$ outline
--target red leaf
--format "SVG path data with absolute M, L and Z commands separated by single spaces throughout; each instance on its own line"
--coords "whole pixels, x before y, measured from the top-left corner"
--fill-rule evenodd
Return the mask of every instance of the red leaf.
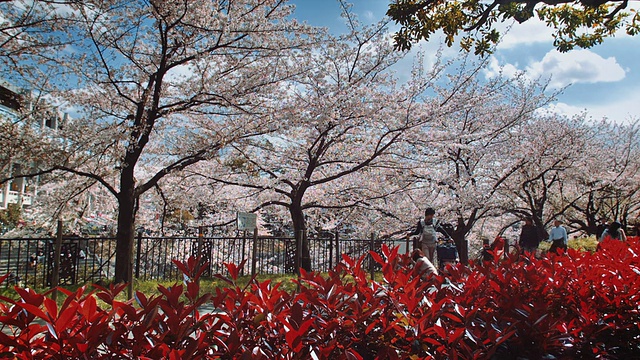
M 238 279 L 241 268 L 237 266 L 234 264 L 228 263 L 224 263 L 224 264 L 228 271 L 230 276 L 234 281 Z
M 16 303 L 17 306 L 19 306 L 24 309 L 28 312 L 46 321 L 50 321 L 49 317 L 43 310 L 36 306 L 26 303 Z
M 512 330 L 501 336 L 497 339 L 496 344 L 497 345 L 499 345 L 508 340 L 516 333 L 516 330 Z
M 94 317 L 96 313 L 97 305 L 96 301 L 94 297 L 90 296 L 84 301 L 83 301 L 79 307 L 78 312 L 83 316 L 90 322 L 93 321 Z
M 294 327 L 294 329 L 298 330 L 299 329 L 302 322 L 303 313 L 301 304 L 299 302 L 295 302 L 291 308 L 291 314 L 290 321 Z
M 439 320 L 434 324 L 433 328 L 436 333 L 440 338 L 445 339 L 446 339 L 446 332 L 444 328 L 440 325 L 440 320 Z
M 60 315 L 55 323 L 57 331 L 60 332 L 66 330 L 72 319 L 76 317 L 78 307 L 77 303 L 73 303 L 75 304 L 71 306 L 62 311 L 61 311 Z
M 450 319 L 456 323 L 461 324 L 463 321 L 461 317 L 462 316 L 456 315 L 458 314 L 446 313 L 446 312 L 442 314 L 442 316 Z
M 144 308 L 147 304 L 148 302 L 147 298 L 144 293 L 137 291 L 134 294 L 134 298 L 138 305 Z
M 55 301 L 49 298 L 45 298 L 44 303 L 47 312 L 51 318 L 51 319 L 55 320 L 57 317 L 57 311 L 58 313 L 57 305 Z
M 87 353 L 89 346 L 88 344 L 80 343 L 76 343 L 75 345 L 80 353 Z
M 460 327 L 462 328 L 458 328 L 454 333 L 450 335 L 448 339 L 448 343 L 451 344 L 458 342 L 464 333 L 465 329 L 464 327 Z
M 178 260 L 173 260 L 174 265 L 184 274 L 188 276 L 190 276 L 190 271 L 187 265 L 182 262 Z M 192 257 L 188 258 L 191 259 Z
M 33 290 L 29 289 L 23 289 L 18 287 L 14 287 L 15 290 L 25 302 L 33 305 L 40 306 L 45 297 L 42 295 L 35 293 Z
M 373 259 L 373 260 L 382 265 L 383 265 L 386 263 L 378 253 L 374 251 L 369 251 L 369 253 Z
M 350 360 L 362 360 L 363 358 L 360 354 L 351 349 L 347 349 L 345 352 L 346 358 Z

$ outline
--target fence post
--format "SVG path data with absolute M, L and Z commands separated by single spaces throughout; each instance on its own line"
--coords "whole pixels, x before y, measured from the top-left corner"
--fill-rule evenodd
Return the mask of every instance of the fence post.
M 369 255 L 369 268 L 372 281 L 374 280 L 375 275 L 374 264 L 375 262 L 370 253 Z M 372 232 L 370 238 L 370 251 L 373 252 L 374 250 L 374 246 L 375 234 L 376 233 Z
M 203 226 L 199 226 L 198 229 L 198 241 L 197 245 L 198 251 L 198 255 L 197 257 L 199 266 L 203 266 L 205 261 L 203 257 L 203 244 L 204 230 Z M 198 288 L 199 290 L 200 285 L 200 278 L 197 279 Z M 198 292 L 198 297 L 199 295 L 199 291 Z
M 306 252 L 301 252 L 301 261 L 300 265 L 302 266 L 305 259 L 307 260 L 310 265 L 311 269 L 312 270 L 313 270 L 311 262 L 311 247 L 309 246 L 309 242 L 307 236 L 308 234 L 306 228 L 302 233 L 302 241 L 301 246 L 302 244 L 306 244 L 308 251 Z M 309 257 L 304 257 L 304 253 L 305 254 L 309 252 Z M 301 247 L 301 251 L 302 250 L 302 245 Z
M 256 255 L 257 251 L 258 235 L 258 231 L 257 226 L 255 229 L 254 227 L 253 240 L 252 248 L 251 265 L 251 273 L 252 277 L 256 275 L 256 262 L 257 260 Z
M 240 259 L 247 259 L 245 258 L 246 248 L 246 242 L 248 237 L 248 233 L 247 230 L 243 230 L 242 241 L 242 246 Z M 244 270 L 245 266 L 243 264 L 243 266 L 240 270 L 240 275 L 243 276 L 244 276 Z
M 333 239 L 330 238 L 329 241 L 329 269 L 330 271 L 333 267 Z M 334 237 L 336 241 L 337 244 L 338 238 L 338 233 L 337 230 Z
M 57 287 L 59 284 L 60 259 L 61 254 L 62 236 L 62 220 L 58 220 L 56 237 L 54 247 L 54 257 L 53 270 L 51 282 L 51 288 L 55 290 L 52 293 L 52 298 L 55 302 L 57 299 Z
M 410 236 L 406 236 L 405 239 L 405 244 L 406 254 L 410 254 L 411 253 L 410 246 Z
M 202 261 L 203 259 L 202 255 L 203 243 L 203 237 L 204 235 L 202 226 L 199 226 L 198 229 L 197 251 L 197 258 L 201 259 L 199 260 Z
M 136 254 L 136 265 L 135 276 L 138 280 L 140 277 L 140 270 L 141 252 L 142 252 L 141 248 L 142 232 L 139 232 L 138 235 L 137 239 Z
M 295 233 L 296 248 L 295 259 L 295 272 L 297 276 L 298 281 L 297 282 L 296 292 L 300 292 L 301 274 L 300 268 L 302 264 L 301 260 L 302 258 L 302 244 L 303 240 L 304 230 L 301 230 Z
M 469 261 L 469 247 L 468 241 L 466 238 L 462 240 L 461 247 L 460 261 L 465 265 L 468 265 Z
M 336 265 L 337 265 L 341 262 L 342 258 L 341 259 L 340 241 L 338 232 L 336 232 Z
M 133 300 L 133 277 L 134 271 L 133 273 L 134 259 L 133 255 L 134 249 L 134 243 L 132 240 L 129 245 L 130 262 L 129 265 L 127 277 L 128 286 L 127 287 L 128 298 Z M 138 237 L 141 237 L 141 232 L 138 232 Z
M 302 247 L 304 232 L 304 230 L 301 230 L 297 232 L 296 237 L 296 248 L 295 271 L 299 276 L 300 274 L 300 268 L 302 265 Z

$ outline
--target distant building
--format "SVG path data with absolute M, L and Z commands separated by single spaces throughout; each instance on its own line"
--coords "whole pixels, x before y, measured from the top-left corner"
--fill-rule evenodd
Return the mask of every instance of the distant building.
M 18 121 L 21 116 L 29 116 L 33 109 L 33 105 L 31 93 L 17 88 L 11 84 L 0 78 L 0 118 L 4 121 L 10 120 Z M 36 176 L 35 178 L 18 178 L 0 185 L 0 209 L 6 209 L 9 204 L 18 204 L 22 207 L 32 205 L 37 194 L 37 189 L 39 180 Z M 45 130 L 55 131 L 61 128 L 67 120 L 67 114 L 58 111 L 52 108 L 52 111 L 47 111 L 45 115 L 39 116 L 35 126 Z M 19 175 L 34 166 L 33 162 L 22 159 L 18 156 L 9 158 L 1 158 L 7 155 L 0 153 L 0 162 L 4 168 L 3 172 L 11 176 Z

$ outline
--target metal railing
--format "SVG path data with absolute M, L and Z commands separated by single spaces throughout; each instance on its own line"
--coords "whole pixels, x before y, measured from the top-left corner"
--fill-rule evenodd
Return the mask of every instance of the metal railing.
M 286 274 L 296 272 L 296 240 L 292 237 L 252 236 L 218 237 L 150 237 L 139 234 L 135 240 L 133 276 L 141 281 L 156 280 L 180 280 L 182 275 L 172 260 L 186 261 L 190 256 L 200 256 L 209 263 L 203 275 L 207 277 L 217 274 L 227 274 L 225 263 L 239 264 L 244 263 L 240 274 Z M 116 239 L 108 237 L 62 237 L 58 276 L 60 285 L 71 284 L 98 283 L 113 279 L 115 274 L 115 259 Z M 51 287 L 54 264 L 54 244 L 57 238 L 13 238 L 0 240 L 0 275 L 10 274 L 4 286 L 16 284 L 22 286 Z M 393 246 L 404 246 L 404 241 L 378 240 L 372 235 L 367 239 L 343 239 L 336 236 L 326 238 L 308 237 L 311 266 L 313 271 L 327 271 L 341 262 L 343 253 L 355 259 L 365 255 L 363 267 L 374 271 L 376 265 L 368 255 L 370 251 L 380 252 L 383 243 Z
M 14 284 L 23 286 L 46 287 L 51 286 L 55 252 L 54 248 L 55 238 L 14 238 L 12 239 L 0 239 L 0 274 L 10 274 L 3 285 L 8 286 Z M 115 245 L 115 238 L 92 238 L 64 237 L 61 244 L 58 276 L 59 284 L 72 284 L 90 282 L 99 282 L 114 277 Z

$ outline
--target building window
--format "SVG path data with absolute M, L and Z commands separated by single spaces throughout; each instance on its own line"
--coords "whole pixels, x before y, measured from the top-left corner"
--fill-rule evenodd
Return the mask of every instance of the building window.
M 25 184 L 25 188 L 24 192 L 28 194 L 33 192 L 34 190 L 34 180 L 27 178 L 24 179 Z

